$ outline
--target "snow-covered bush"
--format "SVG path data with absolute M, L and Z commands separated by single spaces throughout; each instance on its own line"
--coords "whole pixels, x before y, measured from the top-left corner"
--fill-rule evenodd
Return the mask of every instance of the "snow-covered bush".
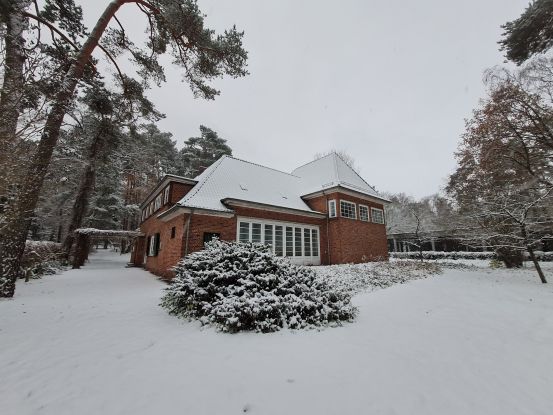
M 37 241 L 27 240 L 21 264 L 21 271 L 20 273 L 22 278 L 31 279 L 39 278 L 44 275 L 50 275 L 59 272 L 63 267 L 61 260 L 61 244 L 50 241 Z
M 496 252 L 492 251 L 482 252 L 460 251 L 445 252 L 441 251 L 423 251 L 423 259 L 429 260 L 444 259 L 449 259 L 453 260 L 462 259 L 471 259 L 490 260 L 498 258 Z M 418 259 L 421 254 L 417 251 L 410 252 L 391 252 L 390 255 L 392 258 L 405 259 Z M 553 261 L 553 252 L 534 251 L 538 260 L 543 261 Z M 525 260 L 529 260 L 529 256 L 527 252 L 523 253 Z
M 355 264 L 347 264 L 315 267 L 315 271 L 319 279 L 327 283 L 336 290 L 352 295 L 368 290 L 373 290 L 388 287 L 397 284 L 401 284 L 411 280 L 424 278 L 441 273 L 441 266 L 434 263 L 409 260 L 403 260 L 401 261 L 386 261 Z
M 450 259 L 454 260 L 461 259 L 476 259 L 489 260 L 496 257 L 496 253 L 492 251 L 484 252 L 478 252 L 456 251 L 449 252 L 437 251 L 422 251 L 423 259 L 431 260 L 440 259 Z M 394 252 L 390 253 L 391 258 L 406 259 L 419 259 L 421 254 L 417 251 L 410 252 Z
M 326 283 L 316 278 L 316 274 L 312 269 L 291 264 L 288 260 L 277 257 L 271 253 L 269 247 L 260 244 L 244 243 L 232 243 L 215 240 L 206 245 L 204 250 L 191 254 L 174 268 L 176 275 L 163 298 L 161 305 L 171 313 L 178 316 L 198 319 L 204 324 L 214 324 L 224 331 L 233 332 L 248 330 L 263 332 L 272 332 L 284 328 L 299 329 L 338 323 L 352 320 L 357 309 L 350 304 L 350 295 L 332 290 Z

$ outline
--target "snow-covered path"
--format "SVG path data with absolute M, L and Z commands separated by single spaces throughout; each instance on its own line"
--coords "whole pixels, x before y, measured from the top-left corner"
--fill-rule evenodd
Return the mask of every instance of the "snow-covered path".
M 553 411 L 553 284 L 543 287 L 529 271 L 448 271 L 442 276 L 415 281 L 355 297 L 361 313 L 354 324 L 318 332 L 281 332 L 273 334 L 223 334 L 169 316 L 158 305 L 163 284 L 141 269 L 123 269 L 127 258 L 100 252 L 82 269 L 18 285 L 15 299 L 0 301 L 0 413 L 5 414 L 146 414 L 167 413 L 190 414 L 423 414 L 550 415 Z

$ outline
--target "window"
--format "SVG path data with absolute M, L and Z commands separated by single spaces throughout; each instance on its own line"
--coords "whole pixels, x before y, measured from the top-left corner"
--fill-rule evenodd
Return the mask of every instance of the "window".
M 302 256 L 302 228 L 296 227 L 295 230 L 295 256 Z
M 286 256 L 290 257 L 294 255 L 294 237 L 293 228 L 288 226 L 286 228 Z
M 337 216 L 336 213 L 336 200 L 329 200 L 328 203 L 328 213 L 330 218 L 334 218 Z
M 169 201 L 169 195 L 170 187 L 169 185 L 164 189 L 163 196 L 163 204 L 167 204 Z
M 369 221 L 369 214 L 368 207 L 364 205 L 359 205 L 359 219 L 362 221 Z
M 161 207 L 162 197 L 162 193 L 161 193 L 155 198 L 154 211 L 156 211 Z
M 304 255 L 307 256 L 311 256 L 311 246 L 310 229 L 304 228 Z
M 246 222 L 240 222 L 239 227 L 239 242 L 249 242 L 250 240 L 249 233 L 250 223 Z
M 384 213 L 382 209 L 372 208 L 371 209 L 371 213 L 372 221 L 373 223 L 384 224 Z
M 148 237 L 148 256 L 157 256 L 160 249 L 160 235 L 161 234 L 157 233 L 155 235 Z
M 219 239 L 220 235 L 221 234 L 217 233 L 204 232 L 203 237 L 203 241 L 204 247 L 206 243 L 210 242 L 214 239 L 216 238 Z
M 314 226 L 283 222 L 272 222 L 267 220 L 243 218 L 238 221 L 237 232 L 237 240 L 241 242 L 262 242 L 271 247 L 272 252 L 277 256 L 285 256 L 301 263 L 311 263 L 318 262 L 318 258 L 312 258 L 320 256 L 320 239 L 319 230 Z
M 312 250 L 312 255 L 314 256 L 318 256 L 319 254 L 319 244 L 318 231 L 317 229 L 313 229 L 311 230 Z
M 275 229 L 275 255 L 279 256 L 283 256 L 283 227 L 276 224 Z
M 265 225 L 264 234 L 264 244 L 272 247 L 273 245 L 273 225 L 267 224 Z
M 174 227 L 172 227 L 171 232 L 171 239 L 174 239 L 176 234 L 176 228 Z
M 255 243 L 261 243 L 261 224 L 259 223 L 252 223 L 252 236 L 251 241 Z
M 340 203 L 340 212 L 341 216 L 347 218 L 356 219 L 356 206 L 354 203 L 346 201 L 341 200 Z

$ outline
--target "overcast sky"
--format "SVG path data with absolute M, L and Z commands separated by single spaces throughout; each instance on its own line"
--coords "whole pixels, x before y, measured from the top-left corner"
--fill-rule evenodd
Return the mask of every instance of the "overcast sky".
M 364 178 L 380 191 L 403 192 L 419 197 L 439 191 L 455 164 L 454 153 L 467 117 L 483 95 L 482 74 L 485 69 L 504 62 L 497 44 L 501 34 L 500 25 L 519 16 L 529 0 L 422 0 L 418 1 L 366 0 L 322 1 L 198 0 L 208 26 L 220 31 L 234 24 L 245 32 L 244 43 L 249 53 L 249 76 L 241 79 L 223 79 L 214 84 L 222 93 L 214 102 L 194 99 L 187 84 L 182 82 L 178 70 L 171 68 L 167 59 L 167 84 L 151 90 L 150 97 L 166 117 L 159 125 L 162 130 L 171 132 L 179 147 L 186 138 L 198 135 L 200 123 L 216 130 L 232 147 L 234 156 L 289 172 L 311 160 L 315 154 L 334 148 L 344 150 L 353 156 Z M 143 32 L 146 22 L 133 5 L 125 5 L 118 15 L 129 31 Z M 91 27 L 109 0 L 82 1 L 87 25 Z

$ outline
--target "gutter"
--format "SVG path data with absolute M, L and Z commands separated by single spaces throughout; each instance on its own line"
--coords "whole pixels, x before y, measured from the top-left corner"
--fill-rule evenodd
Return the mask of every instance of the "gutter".
M 316 211 L 311 211 L 293 208 L 284 207 L 280 206 L 248 201 L 246 200 L 231 198 L 225 198 L 220 201 L 226 205 L 235 206 L 248 207 L 252 208 L 270 210 L 281 213 L 285 213 L 303 216 L 319 218 L 323 218 L 326 216 L 324 213 Z

